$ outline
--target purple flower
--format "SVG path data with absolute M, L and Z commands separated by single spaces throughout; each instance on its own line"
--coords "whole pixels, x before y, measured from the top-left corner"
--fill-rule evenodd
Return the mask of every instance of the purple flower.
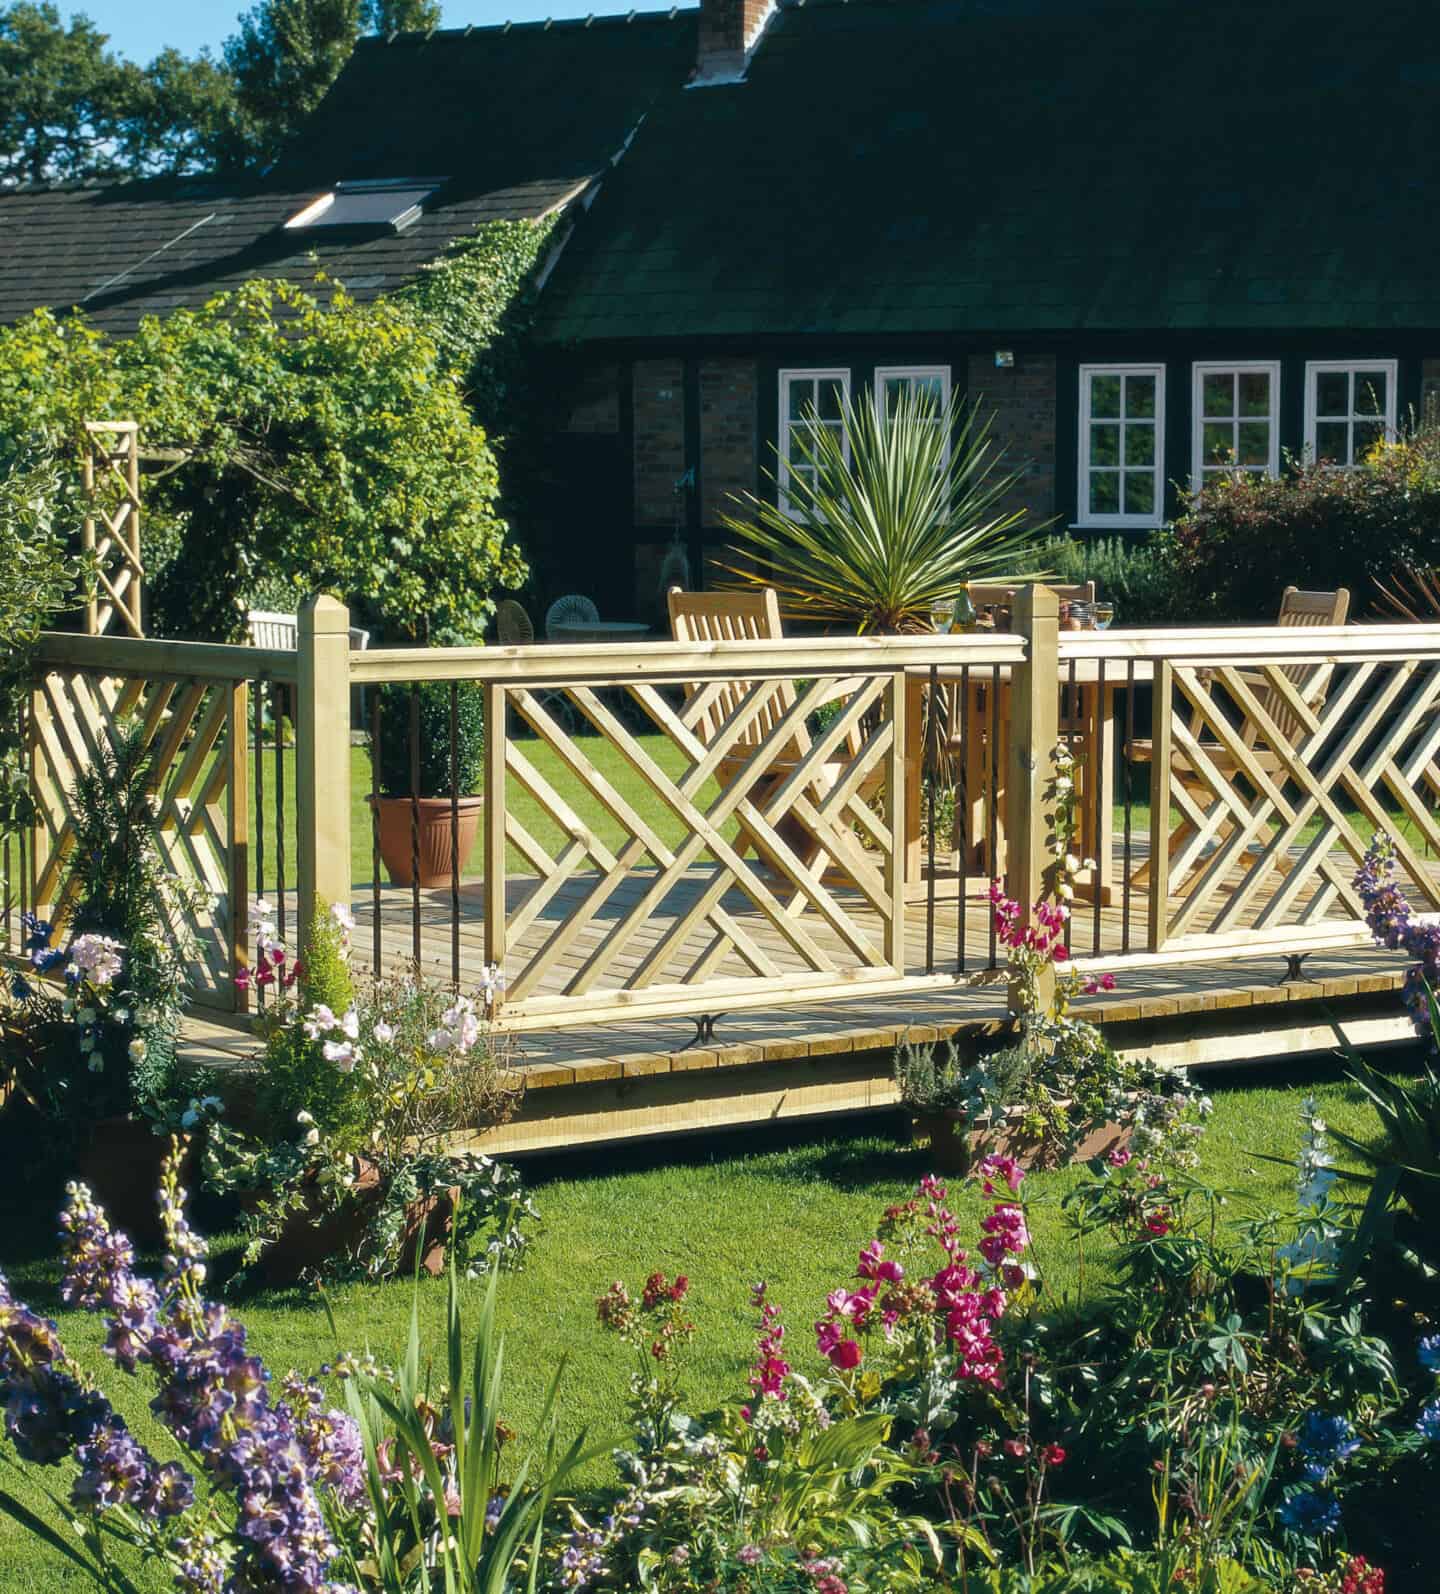
M 1415 1425 L 1417 1432 L 1430 1443 L 1440 1442 L 1440 1400 L 1434 1400 L 1423 1408 Z
M 1306 1489 L 1293 1494 L 1280 1508 L 1279 1517 L 1284 1525 L 1303 1537 L 1316 1538 L 1336 1532 L 1340 1524 L 1341 1516 L 1339 1504 L 1328 1492 Z
M 1376 941 L 1392 950 L 1402 950 L 1419 961 L 1406 972 L 1401 996 L 1419 1036 L 1433 1040 L 1430 1012 L 1430 992 L 1440 987 L 1440 924 L 1417 924 L 1412 921 L 1410 907 L 1395 881 L 1394 844 L 1387 835 L 1375 834 L 1354 882 L 1364 906 L 1367 923 Z
M 1440 1372 L 1440 1333 L 1421 1338 L 1418 1344 L 1417 1352 L 1420 1363 L 1429 1370 Z
M 1323 1481 L 1333 1468 L 1359 1448 L 1360 1442 L 1346 1417 L 1311 1411 L 1305 1418 L 1296 1436 L 1297 1449 L 1302 1459 L 1302 1469 L 1306 1477 L 1316 1482 Z

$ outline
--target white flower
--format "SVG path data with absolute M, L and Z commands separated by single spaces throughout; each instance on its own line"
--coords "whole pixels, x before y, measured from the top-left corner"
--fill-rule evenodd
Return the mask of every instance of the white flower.
M 381 1045 L 389 1044 L 393 1040 L 395 1032 L 393 1026 L 382 1020 L 375 1024 L 373 1031 L 374 1040 Z
M 360 1048 L 351 1041 L 336 1042 L 326 1041 L 323 1047 L 323 1053 L 326 1060 L 334 1064 L 341 1072 L 348 1073 L 352 1071 L 361 1056 Z
M 303 1109 L 297 1112 L 296 1117 L 297 1123 L 304 1125 L 312 1124 L 314 1121 L 313 1116 L 306 1110 Z
M 358 1040 L 359 1034 L 359 1017 L 356 1008 L 352 1005 L 346 1012 L 338 1024 L 346 1038 L 352 1041 Z
M 70 951 L 71 967 L 85 974 L 93 985 L 102 986 L 110 984 L 119 976 L 122 966 L 122 944 L 113 938 L 94 934 L 85 934 L 73 941 Z
M 342 903 L 336 903 L 331 906 L 331 916 L 333 921 L 342 931 L 347 933 L 355 929 L 355 920 L 351 911 L 348 906 Z
M 320 1134 L 318 1128 L 311 1127 L 306 1134 L 303 1143 L 308 1146 L 314 1146 L 318 1144 L 320 1139 Z
M 128 1054 L 132 1062 L 139 1062 L 144 1060 L 148 1051 L 147 1043 L 142 1037 L 136 1036 L 128 1044 Z
M 1057 794 L 1068 794 L 1073 788 L 1073 782 L 1069 776 L 1063 775 L 1057 775 L 1054 783 Z
M 309 1016 L 304 1020 L 303 1027 L 305 1035 L 310 1039 L 317 1039 L 323 1034 L 338 1027 L 340 1022 L 328 1005 L 322 1003 L 317 1005 Z
M 1066 873 L 1072 875 L 1078 873 L 1081 867 L 1081 863 L 1078 857 L 1073 853 L 1067 852 L 1064 858 L 1063 867 Z
M 1074 894 L 1073 886 L 1067 881 L 1060 881 L 1056 887 L 1056 894 L 1064 903 L 1073 900 Z

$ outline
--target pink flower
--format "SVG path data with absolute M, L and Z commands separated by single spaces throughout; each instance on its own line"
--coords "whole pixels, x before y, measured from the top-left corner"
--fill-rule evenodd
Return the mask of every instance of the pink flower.
M 836 1368 L 848 1371 L 858 1366 L 864 1354 L 857 1341 L 842 1338 L 833 1350 L 829 1352 L 829 1359 Z
M 1052 1443 L 1045 1446 L 1042 1452 L 1042 1459 L 1048 1467 L 1058 1467 L 1065 1462 L 1067 1453 L 1060 1445 Z
M 1021 1459 L 1028 1454 L 1029 1447 L 1027 1442 L 1020 1439 L 1011 1438 L 1005 1440 L 1002 1447 L 1005 1454 L 1012 1459 Z
M 1133 1154 L 1128 1147 L 1117 1147 L 1108 1154 L 1107 1160 L 1111 1166 L 1118 1168 L 1124 1167 L 1132 1160 Z
M 994 1194 L 993 1179 L 998 1178 L 1003 1179 L 1012 1194 L 1017 1193 L 1025 1176 L 1025 1171 L 1014 1157 L 992 1152 L 981 1160 L 979 1167 L 985 1193 Z

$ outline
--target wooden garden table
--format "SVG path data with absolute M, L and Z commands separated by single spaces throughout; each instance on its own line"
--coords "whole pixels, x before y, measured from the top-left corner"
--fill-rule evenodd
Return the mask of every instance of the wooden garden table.
M 1078 891 L 1092 900 L 1095 889 L 1107 906 L 1116 896 L 1113 826 L 1116 761 L 1116 695 L 1119 688 L 1151 682 L 1153 670 L 1148 659 L 1131 661 L 1082 659 L 1061 667 L 1060 743 L 1072 745 L 1076 757 L 1080 856 L 1097 860 L 1095 870 L 1085 870 L 1075 879 Z M 940 665 L 937 680 L 957 695 L 966 690 L 969 702 L 956 704 L 946 749 L 959 751 L 964 774 L 966 855 L 964 872 L 967 896 L 986 896 L 992 877 L 1004 876 L 1007 774 L 1012 666 L 972 666 L 967 674 L 957 665 Z M 928 896 L 927 851 L 922 834 L 924 754 L 924 698 L 929 682 L 929 670 L 908 672 L 905 844 L 905 899 L 921 901 Z M 999 689 L 998 718 L 990 695 Z M 994 860 L 990 857 L 993 797 Z M 1065 702 L 1073 685 L 1076 702 Z

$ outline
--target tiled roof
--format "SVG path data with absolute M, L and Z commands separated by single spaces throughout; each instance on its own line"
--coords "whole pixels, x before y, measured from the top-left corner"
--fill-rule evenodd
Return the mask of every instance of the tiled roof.
M 1435 137 L 1440 47 L 1432 0 L 1358 8 L 1348 0 L 813 0 L 784 7 L 762 41 L 743 85 L 667 92 L 571 241 L 545 293 L 544 328 L 555 339 L 1045 330 L 1440 327 L 1440 141 Z
M 309 280 L 317 266 L 365 300 L 400 286 L 453 240 L 489 219 L 541 217 L 584 189 L 609 164 L 662 86 L 683 79 L 695 56 L 693 12 L 569 24 L 515 26 L 363 40 L 307 129 L 269 175 L 257 182 L 172 179 L 118 185 L 0 192 L 0 321 L 14 320 L 38 305 L 85 308 L 98 325 L 124 333 L 144 315 L 196 304 L 254 275 Z M 398 235 L 387 228 L 282 230 L 285 221 L 338 181 L 399 176 L 447 177 L 419 220 Z

